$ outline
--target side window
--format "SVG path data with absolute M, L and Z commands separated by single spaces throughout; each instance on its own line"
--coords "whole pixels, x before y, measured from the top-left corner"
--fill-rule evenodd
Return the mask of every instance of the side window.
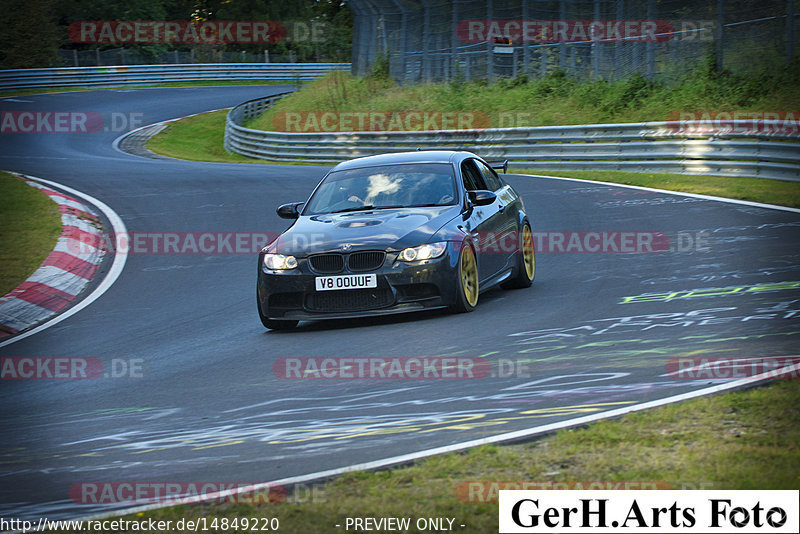
M 487 185 L 489 190 L 496 191 L 503 187 L 503 184 L 500 179 L 494 171 L 494 170 L 489 167 L 482 162 L 476 160 L 475 162 L 477 166 L 480 170 Z
M 464 184 L 466 190 L 481 190 L 486 189 L 486 185 L 482 176 L 472 160 L 468 160 L 463 162 L 461 167 Z

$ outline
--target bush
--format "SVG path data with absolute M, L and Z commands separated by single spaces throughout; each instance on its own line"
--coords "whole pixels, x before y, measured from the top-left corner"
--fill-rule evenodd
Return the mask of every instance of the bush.
M 532 85 L 532 95 L 536 98 L 559 97 L 564 97 L 568 95 L 576 84 L 574 80 L 568 77 L 564 71 L 557 70 L 547 74 L 545 77 L 540 79 Z
M 639 73 L 635 73 L 624 80 L 615 84 L 607 96 L 605 103 L 602 105 L 602 109 L 608 113 L 615 114 L 625 110 L 634 108 L 638 106 L 651 95 L 656 87 L 654 83 L 643 76 Z
M 372 69 L 369 77 L 375 80 L 385 81 L 390 79 L 390 65 L 388 55 L 384 53 L 376 58 L 372 66 Z
M 482 111 L 498 124 L 511 114 L 514 126 L 528 126 L 635 122 L 667 120 L 679 111 L 721 110 L 793 110 L 800 101 L 800 60 L 781 69 L 765 65 L 760 72 L 741 74 L 715 70 L 711 61 L 671 82 L 650 80 L 639 73 L 617 81 L 580 82 L 559 70 L 537 79 L 521 75 L 514 78 L 501 78 L 490 85 L 485 78 L 466 81 L 459 77 L 449 83 L 399 87 L 388 75 L 388 65 L 384 57 L 376 66 L 372 75 L 357 79 L 346 73 L 333 73 L 304 87 L 302 91 L 280 101 L 262 117 L 252 121 L 255 129 L 270 129 L 273 115 L 281 111 L 296 110 L 389 110 L 412 109 L 419 110 Z

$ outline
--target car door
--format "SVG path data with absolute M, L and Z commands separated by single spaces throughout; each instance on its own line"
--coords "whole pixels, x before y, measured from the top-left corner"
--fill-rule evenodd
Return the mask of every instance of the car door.
M 487 243 L 486 248 L 497 252 L 501 257 L 501 269 L 506 265 L 510 265 L 519 243 L 519 204 L 518 197 L 512 188 L 506 185 L 500 178 L 494 170 L 481 160 L 473 160 L 483 177 L 488 189 L 496 194 L 498 198 L 496 202 L 498 235 L 496 243 Z
M 465 222 L 465 228 L 473 237 L 476 249 L 480 282 L 487 280 L 499 272 L 506 263 L 506 258 L 497 249 L 496 243 L 500 232 L 505 225 L 505 218 L 498 208 L 500 203 L 497 198 L 492 204 L 481 206 L 474 206 L 471 214 Z M 461 165 L 462 179 L 466 190 L 489 190 L 488 186 L 474 159 L 465 159 Z

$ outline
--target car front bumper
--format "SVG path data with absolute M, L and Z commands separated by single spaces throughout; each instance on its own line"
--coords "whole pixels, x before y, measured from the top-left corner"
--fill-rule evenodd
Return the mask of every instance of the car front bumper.
M 265 268 L 263 264 L 263 254 L 259 256 L 258 290 L 258 301 L 263 317 L 275 320 L 311 320 L 367 317 L 418 311 L 445 307 L 454 303 L 457 293 L 457 252 L 450 245 L 440 258 L 407 263 L 397 260 L 397 252 L 387 252 L 386 261 L 379 269 L 367 272 L 352 272 L 346 271 L 336 274 L 376 274 L 377 288 L 316 291 L 316 277 L 326 275 L 314 273 L 305 259 L 299 258 L 297 268 L 286 271 L 278 271 Z

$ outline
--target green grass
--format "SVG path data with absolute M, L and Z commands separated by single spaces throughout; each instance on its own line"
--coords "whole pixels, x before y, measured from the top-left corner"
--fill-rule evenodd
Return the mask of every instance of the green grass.
M 260 161 L 236 154 L 228 154 L 224 148 L 224 136 L 225 120 L 228 110 L 221 110 L 197 115 L 169 123 L 167 127 L 161 132 L 147 141 L 146 147 L 155 152 L 166 156 L 195 161 L 227 162 L 240 163 L 245 162 L 252 163 Z
M 489 118 L 491 127 L 530 126 L 641 122 L 674 119 L 680 111 L 719 110 L 755 111 L 772 110 L 796 110 L 800 101 L 800 68 L 789 68 L 741 76 L 725 73 L 719 74 L 700 69 L 676 82 L 664 84 L 635 75 L 619 81 L 580 82 L 559 72 L 532 81 L 525 78 L 501 79 L 491 85 L 483 81 L 400 86 L 387 79 L 370 77 L 356 78 L 345 72 L 334 72 L 310 83 L 302 90 L 279 101 L 262 115 L 250 121 L 247 127 L 271 131 L 277 114 L 288 111 L 478 111 Z
M 468 533 L 494 532 L 497 524 L 497 505 L 488 492 L 499 487 L 492 482 L 562 482 L 570 484 L 604 481 L 630 484 L 632 490 L 640 482 L 663 489 L 800 489 L 800 382 L 788 379 L 763 387 L 692 400 L 593 424 L 587 427 L 561 431 L 529 443 L 505 446 L 484 446 L 457 453 L 427 458 L 413 465 L 376 472 L 358 472 L 344 475 L 311 490 L 304 488 L 305 500 L 290 498 L 282 504 L 225 504 L 180 506 L 139 514 L 128 519 L 172 520 L 223 517 L 278 517 L 282 532 L 322 533 L 344 531 L 333 526 L 348 517 L 453 517 L 468 528 L 456 530 Z M 480 482 L 485 490 L 469 493 Z
M 57 205 L 46 195 L 39 190 L 28 185 L 22 179 L 5 172 L 0 172 L 0 230 L 0 297 L 13 289 L 33 273 L 52 250 L 61 232 L 61 217 Z

